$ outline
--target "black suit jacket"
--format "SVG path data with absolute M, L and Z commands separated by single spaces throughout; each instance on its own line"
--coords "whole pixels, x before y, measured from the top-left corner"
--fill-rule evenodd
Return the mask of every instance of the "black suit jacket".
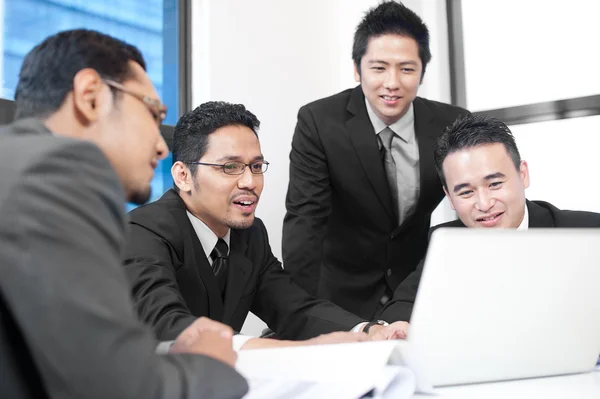
M 129 284 L 120 261 L 125 232 L 124 194 L 118 177 L 104 154 L 94 145 L 88 142 L 52 136 L 39 120 L 25 119 L 0 129 L 0 268 L 0 398 L 12 399 L 31 398 L 211 398 L 232 399 L 241 397 L 248 391 L 247 383 L 234 369 L 212 358 L 199 355 L 159 355 L 155 353 L 157 342 L 152 331 L 138 320 L 131 300 Z
M 415 128 L 420 160 L 420 193 L 414 214 L 399 227 L 395 216 L 391 195 L 372 125 L 368 115 L 362 90 L 360 86 L 309 104 L 300 109 L 290 156 L 290 179 L 286 202 L 287 211 L 283 228 L 283 254 L 284 266 L 301 286 L 309 292 L 331 301 L 364 318 L 371 318 L 385 298 L 413 271 L 425 252 L 431 213 L 443 197 L 442 187 L 434 167 L 432 145 L 445 127 L 467 110 L 417 97 L 414 101 Z
M 187 215 L 185 204 L 178 194 L 171 189 L 158 201 L 133 210 L 130 214 L 129 232 L 124 257 L 124 264 L 133 288 L 133 297 L 139 314 L 144 321 L 153 327 L 158 337 L 163 340 L 173 339 L 197 317 L 204 316 L 228 324 L 235 330 L 240 330 L 250 310 L 260 318 L 282 339 L 305 339 L 333 331 L 348 330 L 364 320 L 326 301 L 313 298 L 292 282 L 291 278 L 271 252 L 265 227 L 258 217 L 249 229 L 231 231 L 230 242 L 229 269 L 225 297 L 223 301 L 211 267 L 199 240 Z
M 546 202 L 540 201 L 526 201 L 529 214 L 529 228 L 596 228 L 600 227 L 600 214 L 590 212 L 578 211 L 561 210 Z M 380 316 L 386 320 L 393 321 L 409 321 L 412 311 L 424 265 L 424 260 L 422 260 L 415 271 L 403 282 L 397 288 L 391 301 L 387 303 Z M 437 228 L 448 227 L 466 227 L 460 220 L 456 220 L 435 226 L 431 229 L 430 234 Z

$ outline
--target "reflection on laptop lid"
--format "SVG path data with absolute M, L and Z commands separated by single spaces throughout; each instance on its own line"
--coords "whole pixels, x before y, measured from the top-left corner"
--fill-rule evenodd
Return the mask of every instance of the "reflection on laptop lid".
M 503 380 L 574 373 L 591 370 L 597 362 L 600 347 L 600 229 L 530 229 L 526 231 L 455 228 L 437 230 L 433 233 L 411 321 L 410 344 L 419 355 L 427 380 L 435 386 Z

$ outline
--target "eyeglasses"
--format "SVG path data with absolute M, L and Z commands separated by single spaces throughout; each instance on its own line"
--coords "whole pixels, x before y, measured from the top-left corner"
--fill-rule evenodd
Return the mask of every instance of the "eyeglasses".
M 163 104 L 157 99 L 152 98 L 148 96 L 134 92 L 128 89 L 123 85 L 119 83 L 112 80 L 107 79 L 103 79 L 104 83 L 113 88 L 133 96 L 141 101 L 146 105 L 153 117 L 159 126 L 166 117 L 167 111 L 167 106 Z
M 210 166 L 221 167 L 224 173 L 230 175 L 239 175 L 243 174 L 248 165 L 252 174 L 262 174 L 266 172 L 268 168 L 269 162 L 265 161 L 258 161 L 247 164 L 240 162 L 229 162 L 222 164 L 218 164 L 198 162 L 185 162 L 183 163 L 190 164 Z

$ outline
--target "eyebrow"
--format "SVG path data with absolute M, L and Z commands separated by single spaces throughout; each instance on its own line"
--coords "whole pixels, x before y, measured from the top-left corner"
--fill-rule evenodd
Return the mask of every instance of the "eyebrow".
M 498 178 L 502 178 L 506 177 L 503 173 L 499 172 L 495 172 L 497 173 L 490 174 L 484 177 L 485 180 L 492 180 Z
M 386 61 L 382 60 L 376 60 L 378 59 L 374 60 L 370 60 L 369 59 L 368 64 L 379 64 L 390 65 L 390 63 Z M 415 61 L 404 61 L 399 63 L 400 66 L 404 66 L 409 65 L 416 66 L 419 64 Z
M 229 155 L 225 156 L 224 156 L 217 159 L 216 162 L 229 162 L 233 161 L 238 162 L 243 162 L 242 157 L 238 156 Z M 253 158 L 252 162 L 260 161 L 264 160 L 264 156 L 261 154 L 262 155 L 258 155 Z
M 453 192 L 456 193 L 464 188 L 469 186 L 469 183 L 463 183 L 461 184 L 455 185 L 453 189 Z
M 368 64 L 381 64 L 388 65 L 390 64 L 386 61 L 380 60 L 370 60 L 369 59 Z
M 498 172 L 484 176 L 484 180 L 488 181 L 491 180 L 498 178 L 502 178 L 506 177 L 503 173 L 499 172 Z M 456 193 L 464 188 L 469 186 L 469 183 L 460 183 L 462 184 L 455 185 L 452 192 Z

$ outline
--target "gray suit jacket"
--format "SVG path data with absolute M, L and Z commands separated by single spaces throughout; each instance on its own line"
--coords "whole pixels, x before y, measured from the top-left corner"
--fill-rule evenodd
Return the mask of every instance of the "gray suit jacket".
M 53 136 L 38 120 L 25 119 L 0 130 L 0 398 L 239 398 L 247 392 L 247 383 L 235 370 L 211 358 L 193 355 L 155 355 L 157 342 L 150 330 L 142 325 L 135 314 L 130 296 L 130 289 L 120 261 L 124 234 L 124 196 L 117 176 L 102 152 L 90 143 Z

